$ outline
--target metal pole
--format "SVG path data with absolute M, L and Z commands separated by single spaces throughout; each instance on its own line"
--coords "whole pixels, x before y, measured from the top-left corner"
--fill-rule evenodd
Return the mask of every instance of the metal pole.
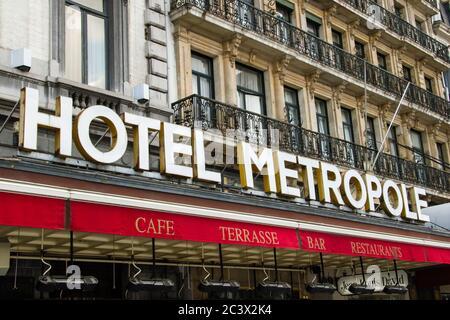
M 411 83 L 409 81 L 403 93 L 399 103 L 397 107 L 393 117 L 387 130 L 386 134 L 385 134 L 380 147 L 375 158 L 374 159 L 371 166 L 371 170 L 373 170 L 374 167 L 379 156 L 382 151 L 387 137 L 389 133 L 392 126 L 393 122 L 397 115 L 405 96 L 409 87 Z
M 220 266 L 221 274 L 220 281 L 222 281 L 224 276 L 223 258 L 222 255 L 222 246 L 223 245 L 219 244 L 219 250 L 220 262 Z
M 6 125 L 12 116 L 15 110 L 19 104 L 19 102 L 16 102 L 16 103 L 13 107 L 11 111 L 8 115 L 4 122 L 3 123 L 0 129 L 0 135 L 1 133 L 4 129 L 6 126 Z
M 323 255 L 324 254 L 320 253 L 321 269 L 321 277 L 320 281 L 321 283 L 323 282 L 325 277 L 324 278 L 325 273 L 324 275 L 324 268 Z
M 396 261 L 394 258 L 393 263 L 394 261 L 394 266 L 396 278 L 396 285 L 400 284 L 399 283 L 398 272 Z
M 277 283 L 278 279 L 278 267 L 277 263 L 276 248 L 273 248 L 274 257 L 275 271 L 275 280 Z
M 74 240 L 73 235 L 73 231 L 70 231 L 70 264 L 73 265 L 74 257 L 74 249 L 73 242 Z
M 360 263 L 362 271 L 363 282 L 365 286 L 366 285 L 365 272 L 363 264 L 363 260 L 361 256 L 359 257 L 360 259 Z

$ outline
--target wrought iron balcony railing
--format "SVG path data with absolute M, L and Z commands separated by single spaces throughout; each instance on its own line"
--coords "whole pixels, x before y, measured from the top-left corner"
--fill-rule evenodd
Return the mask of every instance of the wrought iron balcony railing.
M 337 70 L 362 81 L 365 81 L 365 68 L 367 83 L 399 98 L 402 94 L 407 85 L 407 81 L 392 74 L 364 60 L 318 38 L 282 20 L 267 12 L 258 9 L 240 0 L 173 0 L 171 4 L 172 10 L 182 7 L 195 7 L 250 31 L 254 32 L 291 49 L 323 65 Z M 450 116 L 450 103 L 446 100 L 427 91 L 415 85 L 410 85 L 406 99 L 424 108 L 435 112 L 443 116 L 448 120 Z
M 253 144 L 271 147 L 277 147 L 284 151 L 330 162 L 368 172 L 368 167 L 378 151 L 369 148 L 323 134 L 315 132 L 284 122 L 213 100 L 196 95 L 191 95 L 172 104 L 174 112 L 174 123 L 193 128 L 201 128 L 207 131 L 217 130 L 224 136 L 249 142 Z M 396 179 L 413 184 L 419 184 L 437 190 L 450 191 L 450 173 L 435 168 L 396 157 L 385 153 L 381 153 L 373 170 L 379 175 Z
M 428 51 L 434 54 L 445 62 L 450 63 L 450 58 L 448 46 L 431 37 L 419 29 L 415 27 L 397 15 L 387 10 L 373 1 L 367 0 L 341 0 L 363 13 L 374 18 L 374 20 L 385 26 L 389 30 L 394 32 L 400 36 L 405 37 L 419 45 Z M 427 0 L 431 5 L 438 6 L 433 4 L 434 0 Z

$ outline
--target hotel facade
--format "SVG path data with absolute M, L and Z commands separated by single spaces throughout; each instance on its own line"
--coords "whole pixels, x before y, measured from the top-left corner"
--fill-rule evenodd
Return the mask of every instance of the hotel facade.
M 428 210 L 437 205 L 447 209 L 450 197 L 450 53 L 450 2 L 434 0 L 90 0 L 0 0 L 0 298 L 53 299 L 261 299 L 450 299 L 450 230 L 434 221 Z

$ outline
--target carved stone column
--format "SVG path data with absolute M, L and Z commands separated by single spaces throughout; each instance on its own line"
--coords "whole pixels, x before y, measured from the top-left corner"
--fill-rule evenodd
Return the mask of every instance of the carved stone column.
M 417 120 L 415 113 L 415 111 L 412 111 L 401 115 L 402 125 L 402 144 L 410 148 L 412 148 L 412 142 L 411 137 L 410 130 L 416 126 Z M 400 148 L 399 152 L 400 152 L 401 157 L 406 159 L 409 160 L 413 160 L 414 158 L 413 152 L 404 148 Z
M 242 37 L 240 34 L 235 34 L 230 40 L 223 43 L 224 74 L 225 88 L 225 102 L 232 105 L 237 105 L 237 97 L 236 92 L 237 88 L 236 79 L 236 67 L 235 60 L 237 56 Z
M 179 24 L 175 26 L 174 36 L 175 48 L 175 52 L 177 64 L 177 72 L 178 94 L 178 98 L 182 98 L 186 97 L 192 93 L 192 77 L 191 54 L 191 48 L 189 36 L 189 33 L 186 27 Z
M 316 112 L 315 99 L 314 94 L 315 90 L 315 86 L 320 76 L 321 71 L 317 69 L 312 73 L 305 77 L 306 83 L 306 92 L 304 95 L 306 108 L 309 112 L 309 116 L 305 119 L 304 124 L 305 127 L 313 131 L 317 131 L 318 129 L 317 125 Z
M 331 106 L 332 111 L 330 114 L 330 123 L 331 135 L 339 138 L 344 140 L 343 127 L 342 119 L 341 104 L 341 97 L 348 83 L 344 81 L 344 82 L 337 86 L 332 89 L 332 100 Z
M 287 55 L 276 62 L 274 66 L 274 82 L 275 104 L 275 115 L 277 119 L 283 121 L 287 121 L 287 117 L 285 108 L 284 89 L 284 82 L 287 69 L 288 65 L 292 58 L 291 56 Z

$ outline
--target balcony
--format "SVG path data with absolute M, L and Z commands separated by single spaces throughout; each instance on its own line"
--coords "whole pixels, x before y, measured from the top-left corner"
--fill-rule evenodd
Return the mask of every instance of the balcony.
M 372 15 L 376 21 L 386 28 L 386 31 L 390 31 L 401 37 L 403 37 L 417 45 L 445 63 L 450 63 L 450 54 L 448 46 L 438 41 L 393 13 L 374 2 L 369 0 L 334 0 L 338 3 L 343 3 L 347 4 L 353 8 L 367 16 L 367 20 Z M 416 2 L 424 3 L 425 2 L 430 6 L 431 6 L 430 2 L 436 4 L 435 8 L 437 8 L 436 1 L 430 0 L 427 2 L 422 0 L 417 0 Z M 439 13 L 439 9 L 434 9 L 437 11 L 432 13 L 433 14 Z
M 221 134 L 229 136 L 231 130 L 238 139 L 257 145 L 270 147 L 276 144 L 283 151 L 330 162 L 347 167 L 354 168 L 364 172 L 369 171 L 369 164 L 378 151 L 369 148 L 306 129 L 232 106 L 196 95 L 193 95 L 171 104 L 174 111 L 174 123 L 193 128 L 200 128 L 206 131 L 211 130 L 219 130 Z M 439 191 L 450 192 L 450 173 L 425 165 L 395 157 L 385 153 L 381 153 L 373 170 L 378 175 L 416 185 L 420 185 Z
M 192 7 L 246 30 L 257 34 L 264 39 L 272 41 L 281 46 L 311 60 L 310 64 L 315 67 L 317 63 L 327 68 L 331 68 L 356 79 L 362 82 L 366 79 L 368 85 L 380 90 L 384 93 L 397 99 L 401 97 L 407 85 L 407 81 L 392 74 L 387 71 L 369 63 L 362 59 L 324 41 L 282 20 L 267 12 L 258 9 L 240 0 L 211 1 L 207 0 L 174 0 L 171 4 L 172 13 L 183 8 L 189 11 Z M 446 100 L 427 91 L 415 85 L 410 85 L 405 99 L 413 103 L 420 110 L 438 117 L 443 117 L 445 122 L 450 120 L 450 103 Z

